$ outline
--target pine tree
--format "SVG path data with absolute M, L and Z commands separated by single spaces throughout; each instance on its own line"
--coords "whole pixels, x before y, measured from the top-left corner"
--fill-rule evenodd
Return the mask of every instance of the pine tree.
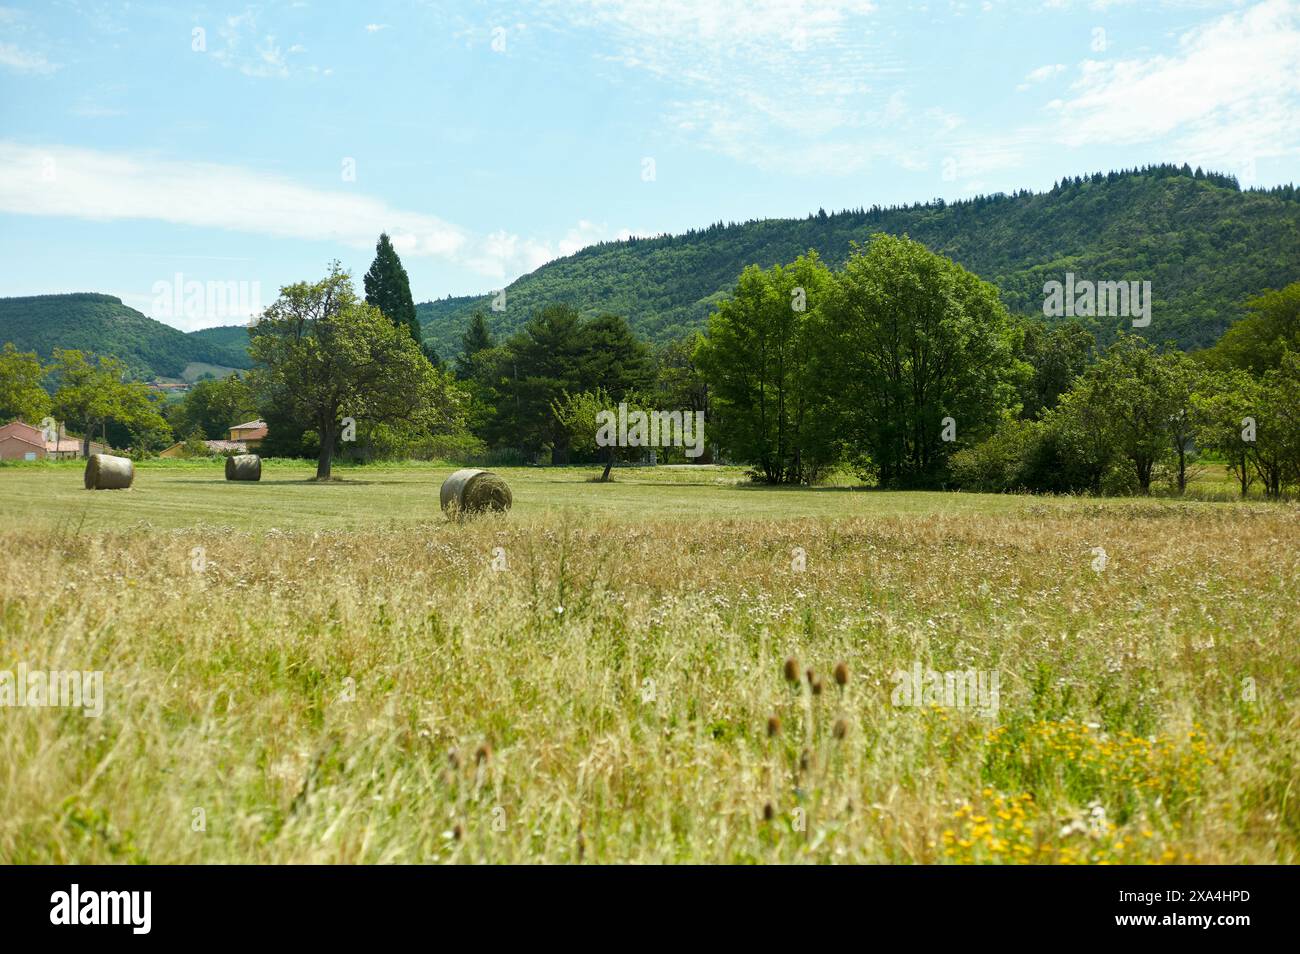
M 409 278 L 387 234 L 382 233 L 376 247 L 376 257 L 364 277 L 365 299 L 367 303 L 375 306 L 398 327 L 406 327 L 417 344 L 422 344 L 423 337 L 409 285 Z
M 462 337 L 461 353 L 456 360 L 456 376 L 463 380 L 475 377 L 478 369 L 475 356 L 496 347 L 485 316 L 480 310 L 472 315 L 469 325 Z
M 582 334 L 585 341 L 585 353 L 581 360 L 582 376 L 588 387 L 602 388 L 617 401 L 627 397 L 652 383 L 653 371 L 649 349 L 635 334 L 622 316 L 606 314 L 583 323 Z

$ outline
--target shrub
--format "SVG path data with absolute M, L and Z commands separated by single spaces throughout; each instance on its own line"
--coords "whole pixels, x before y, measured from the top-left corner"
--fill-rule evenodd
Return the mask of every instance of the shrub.
M 950 461 L 950 469 L 954 482 L 963 489 L 985 492 L 1004 492 L 1022 489 L 1025 485 L 1025 477 L 1041 439 L 1042 425 L 1034 421 L 1008 420 L 983 442 L 961 450 L 954 454 Z

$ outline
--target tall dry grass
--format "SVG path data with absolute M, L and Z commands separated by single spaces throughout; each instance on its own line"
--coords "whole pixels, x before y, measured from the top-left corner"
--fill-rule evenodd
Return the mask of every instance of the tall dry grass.
M 1019 513 L 762 520 L 615 523 L 549 513 L 377 531 L 288 532 L 7 530 L 0 538 L 0 668 L 104 669 L 107 707 L 99 720 L 68 709 L 0 709 L 0 860 L 8 862 L 886 862 L 1087 861 L 1295 862 L 1300 859 L 1300 704 L 1296 702 L 1300 655 L 1300 511 L 1293 507 L 1032 506 Z M 893 672 L 920 663 L 936 670 L 998 670 L 1001 706 L 994 721 L 968 709 L 892 706 Z M 793 548 L 806 551 L 806 571 L 792 569 Z M 1106 569 L 1092 569 L 1096 546 L 1107 550 Z M 786 657 L 796 658 L 795 683 L 782 673 Z

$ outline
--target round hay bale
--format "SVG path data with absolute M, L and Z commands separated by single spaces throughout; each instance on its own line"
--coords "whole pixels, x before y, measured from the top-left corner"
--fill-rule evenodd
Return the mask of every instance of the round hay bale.
M 260 481 L 261 473 L 261 463 L 260 456 L 253 454 L 243 454 L 226 457 L 225 470 L 226 480 Z
M 443 482 L 440 492 L 441 508 L 451 516 L 469 513 L 480 513 L 490 510 L 502 512 L 509 510 L 512 505 L 512 493 L 504 480 L 494 473 L 481 469 L 467 468 L 456 471 Z
M 132 485 L 134 473 L 132 460 L 126 458 L 103 454 L 93 454 L 88 458 L 84 474 L 84 484 L 86 489 L 126 489 Z

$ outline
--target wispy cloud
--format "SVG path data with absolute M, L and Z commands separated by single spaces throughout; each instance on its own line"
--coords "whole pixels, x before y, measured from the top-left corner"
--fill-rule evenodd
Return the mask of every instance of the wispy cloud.
M 1060 120 L 1061 139 L 1069 145 L 1138 143 L 1170 138 L 1183 153 L 1221 162 L 1244 157 L 1256 158 L 1292 153 L 1300 149 L 1300 115 L 1295 104 L 1300 93 L 1300 4 L 1292 0 L 1266 0 L 1246 10 L 1230 13 L 1182 34 L 1176 54 L 1112 61 L 1084 61 L 1068 95 L 1049 105 Z
M 259 78 L 285 78 L 290 74 L 286 56 L 274 34 L 262 33 L 258 28 L 257 14 L 250 9 L 239 15 L 227 17 L 217 31 L 225 44 L 213 52 L 213 58 L 223 65 L 235 69 L 247 76 Z M 298 52 L 292 47 L 289 52 Z
M 42 53 L 24 50 L 12 43 L 0 43 L 0 66 L 19 73 L 42 74 L 52 73 L 59 68 L 58 64 L 51 63 Z
M 1029 69 L 1016 89 L 1023 92 L 1067 79 L 1071 84 L 1040 119 L 1010 127 L 971 126 L 960 116 L 945 110 L 943 123 L 922 103 L 912 106 L 907 83 L 912 67 L 886 41 L 888 30 L 874 2 L 798 0 L 720 0 L 707 4 L 678 0 L 555 0 L 542 6 L 552 28 L 579 30 L 599 38 L 598 61 L 654 76 L 679 94 L 666 97 L 665 128 L 687 142 L 772 171 L 798 175 L 858 173 L 883 159 L 906 169 L 947 167 L 944 178 L 969 188 L 976 177 L 1021 165 L 1030 155 L 1089 145 L 1161 144 L 1167 153 L 1196 155 L 1224 164 L 1246 155 L 1260 158 L 1293 152 L 1300 140 L 1300 36 L 1297 0 L 1268 0 L 1221 15 L 1184 32 L 1174 53 L 1119 60 L 1089 59 L 1072 66 L 1052 62 Z M 1044 9 L 1076 7 L 1101 12 L 1123 0 L 1048 1 Z M 1205 0 L 1165 1 L 1196 12 L 1211 6 Z
M 331 242 L 358 249 L 371 248 L 380 231 L 387 231 L 402 255 L 434 258 L 461 265 L 490 280 L 504 283 L 550 260 L 610 236 L 607 228 L 583 220 L 558 240 L 549 241 L 500 232 L 481 236 L 433 215 L 396 208 L 378 199 L 344 188 L 332 190 L 305 186 L 285 178 L 230 165 L 142 158 L 130 155 L 62 146 L 42 148 L 0 140 L 0 165 L 7 173 L 0 180 L 0 212 L 44 216 L 63 216 L 103 221 L 135 219 L 230 230 L 278 238 Z
M 665 118 L 667 129 L 704 148 L 770 168 L 791 171 L 825 171 L 829 164 L 842 171 L 867 164 L 880 150 L 864 143 L 863 131 L 879 126 L 890 94 L 873 91 L 872 80 L 897 74 L 902 68 L 872 27 L 876 5 L 870 0 L 714 0 L 708 4 L 684 0 L 579 0 L 548 3 L 534 11 L 554 29 L 571 29 L 600 38 L 599 62 L 651 75 L 679 92 Z
M 1034 69 L 1027 74 L 1024 81 L 1016 87 L 1021 91 L 1029 89 L 1032 85 L 1041 83 L 1065 71 L 1065 64 L 1050 64 Z

